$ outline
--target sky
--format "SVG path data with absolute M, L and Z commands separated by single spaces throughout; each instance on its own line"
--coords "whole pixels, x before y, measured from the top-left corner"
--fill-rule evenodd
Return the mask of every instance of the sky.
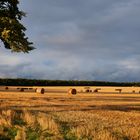
M 0 47 L 0 78 L 31 78 L 35 79 L 68 80 L 90 80 L 103 81 L 126 82 L 140 82 L 140 18 L 140 0 L 27 0 L 20 0 L 19 8 L 27 13 L 26 17 L 22 19 L 22 22 L 27 29 L 26 34 L 29 38 L 29 41 L 33 41 L 35 49 L 28 54 L 20 53 L 12 53 L 8 50 L 4 49 L 4 47 Z

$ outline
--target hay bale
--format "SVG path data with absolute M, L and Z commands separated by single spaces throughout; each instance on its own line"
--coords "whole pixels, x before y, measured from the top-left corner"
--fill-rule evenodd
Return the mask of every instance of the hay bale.
M 71 87 L 68 91 L 68 94 L 76 95 L 77 94 L 77 90 L 72 88 Z
M 20 92 L 24 92 L 24 88 L 20 88 Z
M 90 90 L 88 89 L 86 89 L 85 92 L 90 92 Z
M 37 93 L 44 94 L 45 90 L 44 88 L 37 88 L 36 91 Z
M 132 93 L 135 93 L 135 90 L 133 90 Z
M 97 93 L 100 89 L 101 91 L 101 88 L 96 88 L 96 90 L 95 88 L 93 92 Z
M 8 90 L 10 88 L 6 87 L 5 86 L 5 90 Z
M 116 92 L 117 90 L 120 94 L 122 91 L 122 89 L 115 89 Z
M 90 87 L 84 87 L 86 93 L 87 93 L 91 92 Z

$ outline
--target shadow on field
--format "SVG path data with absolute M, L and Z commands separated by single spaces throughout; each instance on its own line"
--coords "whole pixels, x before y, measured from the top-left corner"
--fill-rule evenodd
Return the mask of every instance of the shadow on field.
M 18 110 L 23 108 L 26 109 L 26 108 L 31 111 L 33 110 L 36 111 L 41 111 L 41 110 L 45 112 L 54 112 L 55 109 L 55 112 L 72 111 L 99 111 L 97 110 L 102 111 L 121 111 L 125 112 L 136 111 L 140 111 L 140 105 L 133 105 L 135 106 L 129 105 L 131 106 L 127 105 L 94 105 L 86 106 L 70 105 L 65 105 L 61 104 L 63 105 L 34 105 L 30 106 L 30 107 L 25 105 L 23 106 L 10 106 L 7 108 L 6 109 Z M 2 109 L 1 107 L 0 110 Z
M 88 106 L 92 108 L 92 110 L 106 110 L 111 111 L 109 110 L 119 111 L 123 111 L 127 112 L 132 111 L 140 111 L 140 105 L 138 104 L 136 104 L 132 106 L 126 105 L 109 105 L 95 106 Z M 83 110 L 81 111 L 87 111 L 85 110 L 87 109 Z

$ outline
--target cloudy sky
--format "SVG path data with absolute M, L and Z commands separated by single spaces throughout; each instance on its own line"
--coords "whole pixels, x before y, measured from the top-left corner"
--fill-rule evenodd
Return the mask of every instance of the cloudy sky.
M 17 78 L 31 78 L 46 79 L 81 80 L 125 81 L 140 81 L 140 0 L 21 0 L 20 4 L 20 8 L 27 13 L 27 17 L 23 19 L 22 23 L 26 26 L 27 30 L 26 33 L 30 40 L 33 42 L 36 49 L 29 54 L 18 53 L 13 53 L 1 47 L 0 50 L 0 77 Z

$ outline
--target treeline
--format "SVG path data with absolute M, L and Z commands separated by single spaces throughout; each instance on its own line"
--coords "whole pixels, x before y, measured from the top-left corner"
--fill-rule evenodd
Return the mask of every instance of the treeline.
M 113 82 L 97 81 L 86 81 L 70 80 L 69 81 L 63 80 L 45 80 L 29 79 L 0 79 L 0 85 L 3 86 L 140 86 L 140 83 L 138 82 L 132 82 L 128 83 L 122 82 Z

